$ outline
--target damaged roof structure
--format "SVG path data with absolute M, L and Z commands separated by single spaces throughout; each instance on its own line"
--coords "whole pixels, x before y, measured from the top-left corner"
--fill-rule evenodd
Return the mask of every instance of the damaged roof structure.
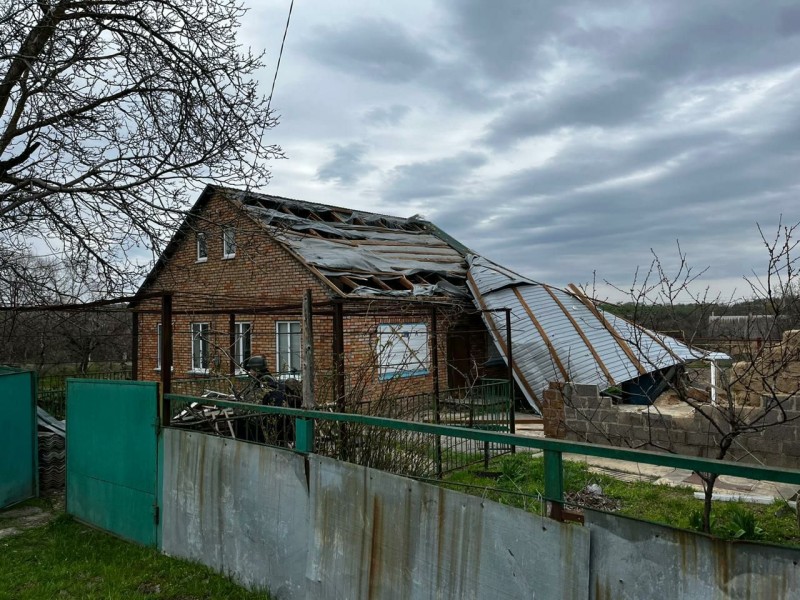
M 272 237 L 308 265 L 312 267 L 344 296 L 447 296 L 466 297 L 465 279 L 466 275 L 465 248 L 431 223 L 418 218 L 400 218 L 259 194 L 239 192 L 239 200 L 247 213 L 259 222 Z
M 430 222 L 418 217 L 402 218 L 217 186 L 207 186 L 141 288 L 145 289 L 175 252 L 181 238 L 192 231 L 191 219 L 201 213 L 212 197 L 224 198 L 246 216 L 246 221 L 283 247 L 322 282 L 334 297 L 354 298 L 416 299 L 471 306 L 479 309 L 491 337 L 506 362 L 508 344 L 503 313 L 491 310 L 511 309 L 511 337 L 514 378 L 531 406 L 538 411 L 540 394 L 553 381 L 594 384 L 604 388 L 621 385 L 701 357 L 703 353 L 666 336 L 642 328 L 600 309 L 576 288 L 566 291 L 527 279 L 476 254 Z
M 596 384 L 602 389 L 623 384 L 702 357 L 704 353 L 679 342 L 673 338 L 650 331 L 600 309 L 575 286 L 569 292 L 525 278 L 482 257 L 469 256 L 468 286 L 477 306 L 484 311 L 483 318 L 501 354 L 507 357 L 507 339 L 504 315 L 492 309 L 511 308 L 511 336 L 514 377 L 529 403 L 538 410 L 540 393 L 553 381 Z

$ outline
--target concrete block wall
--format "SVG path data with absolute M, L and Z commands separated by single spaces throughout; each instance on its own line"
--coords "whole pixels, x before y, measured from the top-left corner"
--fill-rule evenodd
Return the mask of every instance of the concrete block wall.
M 545 436 L 638 449 L 672 452 L 690 456 L 715 458 L 721 435 L 710 420 L 695 411 L 661 411 L 653 407 L 614 404 L 611 398 L 602 396 L 596 386 L 574 384 L 553 385 L 544 393 L 545 401 L 543 411 Z M 745 407 L 751 420 L 766 414 L 766 418 L 759 421 L 771 424 L 766 429 L 754 433 L 742 434 L 727 453 L 726 460 L 800 469 L 800 397 L 789 397 L 781 402 L 782 411 L 776 408 L 770 410 L 764 399 L 761 407 Z M 717 424 L 726 432 L 724 421 L 720 420 Z

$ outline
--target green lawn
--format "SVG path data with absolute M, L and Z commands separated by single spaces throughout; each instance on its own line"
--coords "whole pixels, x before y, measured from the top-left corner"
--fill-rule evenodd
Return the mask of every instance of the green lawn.
M 82 599 L 125 600 L 148 599 L 194 600 L 219 598 L 236 600 L 269 599 L 268 594 L 249 592 L 205 567 L 161 555 L 155 550 L 131 544 L 76 522 L 63 514 L 49 525 L 27 530 L 16 536 L 0 540 L 0 600 L 47 599 Z
M 702 502 L 693 496 L 694 490 L 688 487 L 674 487 L 643 482 L 625 482 L 603 474 L 591 473 L 585 463 L 564 461 L 565 493 L 578 492 L 593 483 L 600 485 L 606 498 L 617 502 L 616 513 L 684 529 L 697 529 Z M 482 465 L 453 473 L 441 484 L 452 489 L 480 496 L 540 514 L 543 504 L 536 497 L 544 492 L 544 469 L 542 457 L 523 453 L 496 458 L 491 462 L 489 472 L 485 472 Z M 800 546 L 800 530 L 795 512 L 783 501 L 768 505 L 734 502 L 715 502 L 712 513 L 712 534 L 721 538 L 755 539 L 785 545 Z

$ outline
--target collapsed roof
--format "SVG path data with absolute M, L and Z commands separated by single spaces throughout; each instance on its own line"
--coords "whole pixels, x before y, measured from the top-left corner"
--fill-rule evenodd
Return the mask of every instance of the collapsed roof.
M 479 308 L 494 340 L 503 357 L 507 358 L 507 342 L 505 316 L 501 309 L 511 308 L 511 348 L 515 379 L 532 407 L 540 411 L 539 397 L 551 381 L 570 381 L 608 388 L 672 366 L 703 357 L 703 353 L 672 338 L 642 328 L 598 308 L 576 288 L 570 293 L 523 277 L 479 256 L 469 256 L 468 286 Z
M 264 226 L 274 239 L 281 243 L 303 262 L 312 267 L 344 296 L 429 296 L 466 297 L 466 249 L 431 223 L 417 217 L 401 218 L 260 194 L 240 192 L 237 198 L 247 212 Z

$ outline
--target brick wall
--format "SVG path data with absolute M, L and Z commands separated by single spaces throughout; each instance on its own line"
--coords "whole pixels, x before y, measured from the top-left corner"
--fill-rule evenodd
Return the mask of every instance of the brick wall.
M 597 386 L 574 384 L 565 384 L 561 390 L 555 385 L 545 392 L 544 425 L 546 435 L 579 441 L 649 450 L 672 452 L 686 455 L 714 458 L 720 435 L 707 419 L 687 406 L 672 407 L 659 410 L 652 407 L 613 404 L 611 398 L 600 396 Z M 791 397 L 784 400 L 785 422 L 777 423 L 779 410 L 770 410 L 768 420 L 772 425 L 761 432 L 741 435 L 728 452 L 726 460 L 800 469 L 800 397 Z M 752 417 L 763 413 L 763 407 L 749 407 Z
M 282 246 L 269 238 L 260 226 L 223 198 L 213 196 L 147 290 L 174 292 L 173 347 L 173 378 L 177 379 L 195 376 L 191 369 L 191 323 L 208 323 L 211 331 L 210 353 L 213 363 L 206 376 L 229 374 L 229 314 L 204 314 L 198 311 L 250 307 L 300 306 L 305 289 L 311 289 L 313 302 L 326 301 L 335 296 L 332 289 Z M 431 334 L 430 310 L 405 303 L 379 303 L 383 312 L 377 312 L 369 302 L 353 302 L 348 307 L 344 321 L 345 365 L 347 389 L 368 396 L 388 392 L 397 395 L 431 392 L 433 388 L 433 373 L 381 382 L 378 376 L 376 358 L 378 325 L 382 323 L 424 323 Z M 157 368 L 157 326 L 160 321 L 160 299 L 143 301 L 139 306 L 139 354 L 138 379 L 158 381 L 161 372 Z M 332 400 L 333 320 L 330 315 L 315 315 L 314 324 L 315 361 L 317 373 L 315 381 L 319 401 Z M 301 321 L 301 313 L 259 314 L 237 311 L 236 320 L 252 323 L 252 353 L 266 355 L 270 370 L 276 371 L 276 321 Z M 451 318 L 445 306 L 438 319 L 439 335 L 440 387 L 447 386 L 446 352 L 446 331 Z M 223 231 L 228 227 L 235 227 L 237 248 L 235 258 L 223 258 Z M 197 261 L 196 232 L 205 233 L 209 257 L 204 261 Z M 383 314 L 392 305 L 396 306 L 396 314 Z

